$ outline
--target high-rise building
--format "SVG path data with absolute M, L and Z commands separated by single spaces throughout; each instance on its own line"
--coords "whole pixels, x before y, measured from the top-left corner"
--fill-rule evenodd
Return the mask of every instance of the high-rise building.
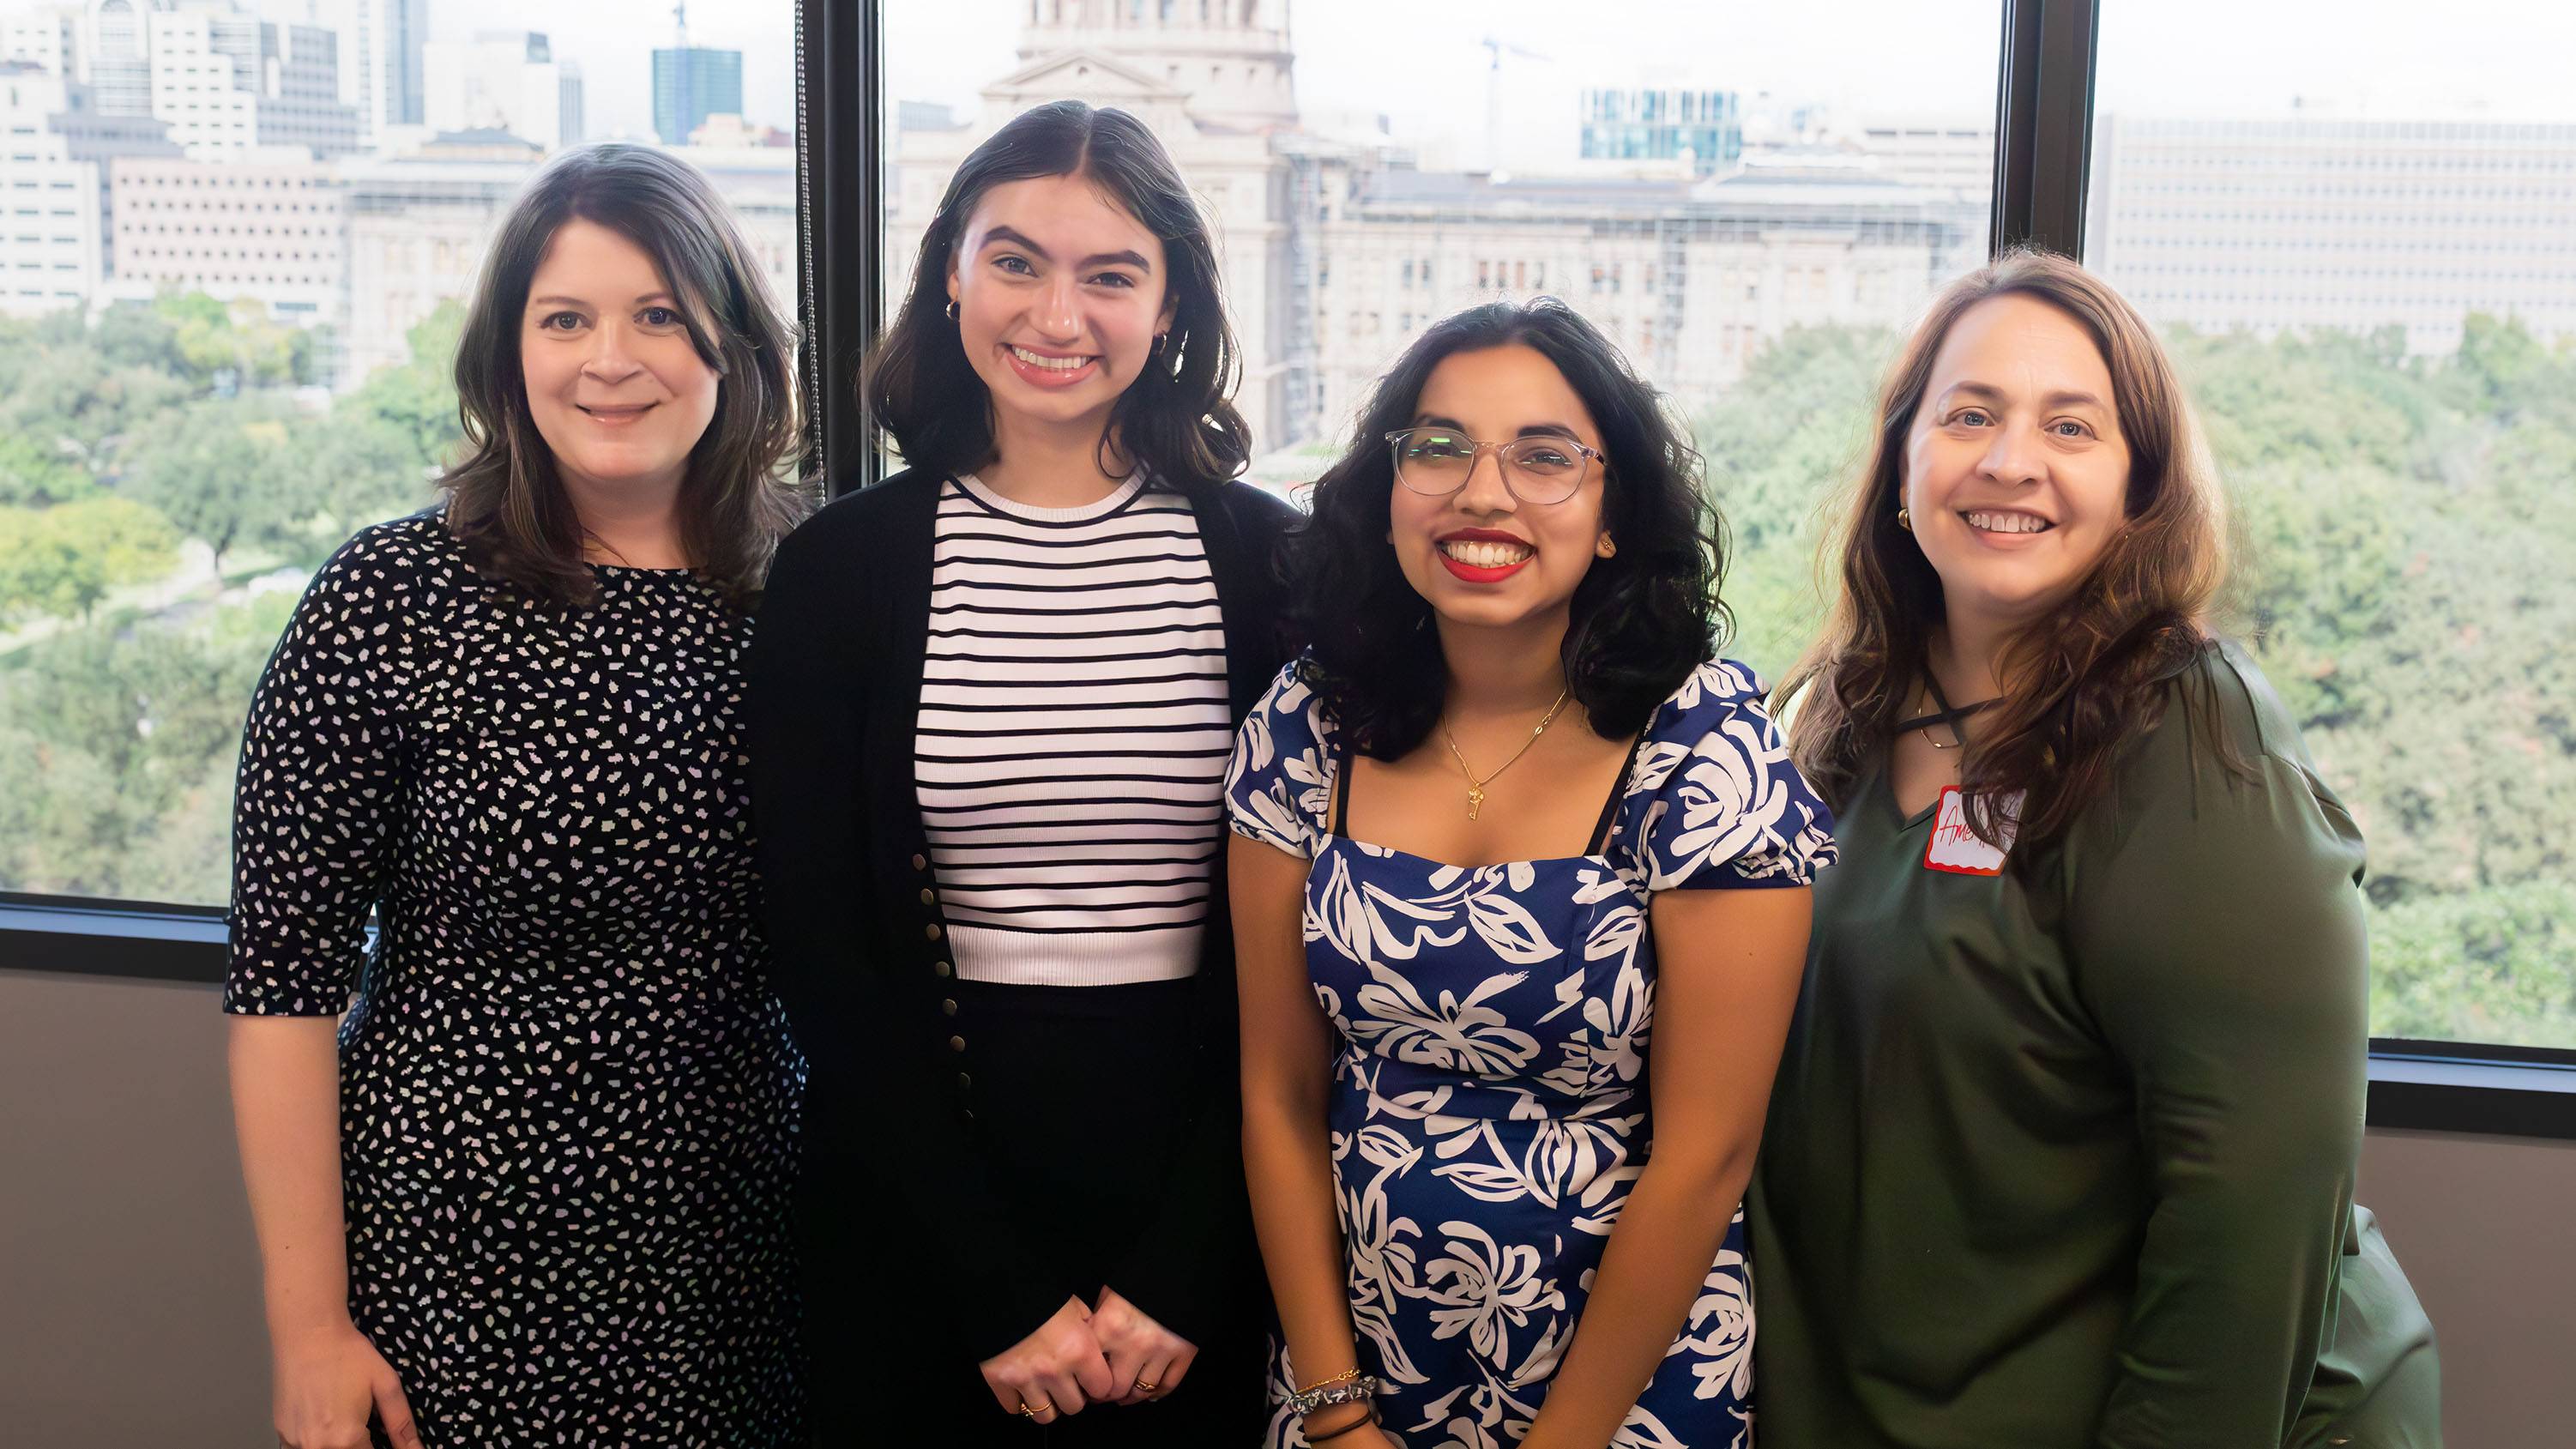
M 506 131 L 550 151 L 579 141 L 582 133 L 582 81 L 578 65 L 553 58 L 546 34 L 526 31 L 486 31 L 465 42 L 431 42 L 424 55 L 424 123 L 435 132 L 454 132 L 482 129 Z
M 213 165 L 186 159 L 122 159 L 109 166 L 119 206 L 114 238 L 116 296 L 148 297 L 163 289 L 203 292 L 225 301 L 256 300 L 280 319 L 305 325 L 340 320 L 345 300 L 343 189 L 329 165 L 287 148 L 276 148 Z
M 383 143 L 386 127 L 424 125 L 425 48 L 427 43 L 426 0 L 261 0 L 263 13 L 269 20 L 300 22 L 331 30 L 336 38 L 339 99 L 358 111 L 361 146 L 369 150 Z
M 143 47 L 152 115 L 169 125 L 171 137 L 198 159 L 218 160 L 257 148 L 293 146 L 319 158 L 347 154 L 361 148 L 358 110 L 339 100 L 337 37 L 330 31 L 304 24 L 270 22 L 225 0 L 182 0 L 179 6 L 144 13 Z
M 658 48 L 653 51 L 653 112 L 655 132 L 665 145 L 682 146 L 710 115 L 742 113 L 741 52 L 697 47 Z
M 13 62 L 30 65 L 67 79 L 77 78 L 79 6 L 54 3 L 0 16 L 0 63 Z
M 1704 177 L 1729 169 L 1744 151 L 1744 129 L 1738 95 L 1731 91 L 1664 88 L 1586 89 L 1580 96 L 1580 156 L 1591 161 L 1666 162 L 1688 161 L 1691 174 Z
M 10 142 L 0 153 L 0 308 L 33 312 L 93 299 L 113 270 L 112 241 L 117 216 L 109 163 L 120 157 L 176 157 L 180 149 L 166 138 L 166 127 L 149 117 L 101 114 L 90 87 L 23 62 L 0 61 L 0 131 Z
M 2467 313 L 2516 318 L 2545 339 L 2576 334 L 2576 124 L 2479 120 L 2370 120 L 2299 116 L 2255 120 L 2181 119 L 2110 115 L 2096 125 L 2086 231 L 2087 259 L 2155 322 L 2213 332 L 2402 329 L 2407 352 L 2441 355 L 2459 347 Z
M 93 89 L 95 107 L 104 114 L 152 115 L 152 90 L 149 59 L 148 16 L 168 8 L 172 0 L 89 0 L 81 15 L 76 41 L 75 75 Z

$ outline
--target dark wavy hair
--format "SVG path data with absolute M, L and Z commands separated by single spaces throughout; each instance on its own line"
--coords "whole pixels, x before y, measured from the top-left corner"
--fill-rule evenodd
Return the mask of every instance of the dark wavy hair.
M 1869 759 L 1887 744 L 1926 670 L 1928 635 L 1945 614 L 1940 576 L 1897 519 L 1908 440 L 1941 345 L 1966 311 L 1994 297 L 2024 295 L 2054 307 L 2087 330 L 2110 373 L 2117 426 L 2131 451 L 2124 525 L 2064 601 L 2014 635 L 1997 667 L 2017 685 L 1990 714 L 1958 765 L 1969 825 L 1990 844 L 2003 842 L 1999 802 L 2021 793 L 2012 854 L 2017 865 L 2035 860 L 2108 785 L 2121 746 L 2153 728 L 2169 699 L 2169 685 L 2215 643 L 2207 625 L 2227 572 L 2223 506 L 2172 363 L 2150 325 L 2109 284 L 2064 257 L 2028 249 L 2009 252 L 1940 293 L 1886 378 L 1870 462 L 1853 484 L 1839 536 L 1840 586 L 1825 633 L 1782 684 L 1781 697 L 1800 694 L 1789 740 L 1797 765 L 1838 809 Z M 2212 733 L 2215 757 L 2241 771 L 2235 752 Z
M 731 211 L 700 172 L 651 146 L 610 142 L 568 150 L 537 172 L 505 217 L 483 265 L 455 358 L 455 377 L 468 454 L 442 477 L 446 522 L 477 571 L 549 602 L 585 606 L 597 601 L 597 580 L 584 562 L 582 528 L 528 407 L 520 349 L 530 282 L 560 227 L 577 218 L 615 231 L 646 253 L 679 300 L 678 310 L 697 354 L 720 378 L 715 412 L 690 457 L 676 505 L 682 542 L 694 572 L 744 610 L 756 602 L 771 554 L 808 505 L 786 478 L 801 454 L 792 329 L 776 308 Z
M 861 401 L 877 427 L 911 468 L 945 476 L 974 471 L 993 461 L 995 444 L 988 391 L 971 366 L 947 311 L 946 279 L 965 226 L 982 198 L 997 185 L 1040 177 L 1083 176 L 1156 236 L 1164 248 L 1166 289 L 1175 311 L 1165 343 L 1114 406 L 1099 446 L 1116 445 L 1158 478 L 1186 488 L 1226 481 L 1242 472 L 1250 456 L 1249 429 L 1231 400 L 1240 377 L 1240 351 L 1227 318 L 1210 226 L 1166 150 L 1141 122 L 1123 111 L 1066 100 L 1039 105 L 1014 118 L 973 150 L 955 172 L 924 235 L 911 282 L 898 314 L 861 370 Z
M 1559 300 L 1480 304 L 1433 325 L 1377 385 L 1363 409 L 1352 448 L 1315 484 L 1311 516 L 1286 543 L 1290 629 L 1308 649 L 1300 672 L 1359 751 L 1380 759 L 1398 758 L 1426 739 L 1444 704 L 1446 673 L 1430 604 L 1407 582 L 1387 536 L 1395 471 L 1385 433 L 1411 425 L 1424 384 L 1437 365 L 1452 354 L 1517 344 L 1534 348 L 1557 367 L 1598 426 L 1605 459 L 1603 523 L 1618 547 L 1612 557 L 1593 560 L 1573 596 L 1561 659 L 1569 689 L 1603 737 L 1624 738 L 1642 730 L 1653 710 L 1712 652 L 1729 620 L 1717 594 L 1726 550 L 1722 525 L 1700 485 L 1701 461 L 1652 389 L 1599 330 Z

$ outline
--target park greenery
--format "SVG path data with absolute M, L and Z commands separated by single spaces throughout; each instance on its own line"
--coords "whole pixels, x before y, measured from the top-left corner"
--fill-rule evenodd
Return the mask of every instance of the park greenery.
M 2228 491 L 2238 552 L 2228 627 L 2247 641 L 2295 714 L 2324 777 L 2354 809 L 2369 839 L 2375 1032 L 2388 1035 L 2576 1046 L 2576 881 L 2565 842 L 2576 826 L 2576 600 L 2565 560 L 2576 555 L 2576 348 L 2545 346 L 2513 322 L 2473 316 L 2455 355 L 2409 358 L 2395 332 L 2272 338 L 2178 334 L 2171 339 Z M 225 897 L 231 778 L 243 706 L 304 578 L 355 527 L 421 507 L 460 436 L 448 373 L 459 317 L 452 306 L 415 329 L 407 362 L 334 399 L 316 386 L 331 339 L 197 296 L 0 324 L 0 890 L 204 903 Z M 1692 421 L 1735 545 L 1725 592 L 1738 626 L 1731 652 L 1776 678 L 1816 626 L 1819 535 L 1834 494 L 1860 460 L 1876 383 L 1897 339 L 1860 329 L 1803 329 L 1775 342 L 1718 405 Z

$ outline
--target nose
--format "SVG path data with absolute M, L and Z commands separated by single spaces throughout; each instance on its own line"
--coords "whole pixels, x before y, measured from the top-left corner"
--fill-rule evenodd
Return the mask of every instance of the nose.
M 1059 270 L 1040 290 L 1031 308 L 1030 321 L 1045 340 L 1069 344 L 1078 338 L 1081 330 L 1081 318 L 1078 303 L 1078 280 L 1070 270 Z
M 607 318 L 594 330 L 591 350 L 583 365 L 584 373 L 604 384 L 612 385 L 630 379 L 642 367 L 634 355 L 627 325 L 621 319 Z
M 1503 474 L 1500 456 L 1493 450 L 1479 447 L 1471 461 L 1469 474 L 1455 496 L 1455 506 L 1463 512 L 1482 517 L 1508 515 L 1516 511 L 1518 499 L 1510 492 Z
M 2045 475 L 2046 465 L 2041 441 L 2034 428 L 2025 423 L 2014 423 L 1997 428 L 1979 469 L 1991 479 L 2006 485 L 2019 485 L 2038 481 Z

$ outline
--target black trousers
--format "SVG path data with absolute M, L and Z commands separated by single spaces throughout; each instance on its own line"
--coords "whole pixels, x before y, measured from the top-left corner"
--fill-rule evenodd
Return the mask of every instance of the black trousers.
M 980 1376 L 977 1353 L 955 1323 L 942 1251 L 892 1183 L 899 1163 L 829 1177 L 889 1184 L 866 1205 L 805 1199 L 800 1208 L 814 1443 L 833 1446 L 903 1442 L 899 1434 L 958 1449 L 1219 1449 L 1257 1445 L 1266 1418 L 1262 1394 L 1266 1294 L 1249 1237 L 1201 1270 L 1209 1281 L 1237 1283 L 1241 1313 L 1205 1335 L 1187 1379 L 1161 1400 L 1129 1406 L 1100 1403 L 1042 1426 L 1002 1410 Z M 1065 1267 L 1071 1281 L 1116 1287 L 1116 1269 L 1154 1220 L 1158 1197 L 1191 1110 L 1189 982 L 1088 987 L 1038 987 L 959 981 L 950 986 L 974 1079 L 975 1143 L 1011 1200 L 1021 1251 Z M 865 1146 L 808 1137 L 809 1172 L 817 1156 Z M 924 1083 L 924 1100 L 940 1100 L 944 1084 Z

